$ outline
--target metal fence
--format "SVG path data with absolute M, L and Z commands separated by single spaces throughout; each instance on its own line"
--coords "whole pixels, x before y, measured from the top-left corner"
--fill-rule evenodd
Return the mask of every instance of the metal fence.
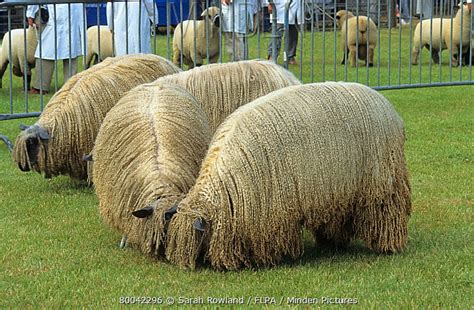
M 187 27 L 196 27 L 200 23 L 204 23 L 203 32 L 192 38 L 191 66 L 200 65 L 201 42 L 205 42 L 203 64 L 214 61 L 212 50 L 217 46 L 219 62 L 258 58 L 276 61 L 290 70 L 304 82 L 318 82 L 331 80 L 363 83 L 378 90 L 403 88 L 474 84 L 472 76 L 473 52 L 472 47 L 473 13 L 464 6 L 457 8 L 458 0 L 425 0 L 429 7 L 416 6 L 418 1 L 408 0 L 408 13 L 402 11 L 406 8 L 392 0 L 358 0 L 352 1 L 326 0 L 232 0 L 153 0 L 104 1 L 92 0 L 72 1 L 56 0 L 8 0 L 0 4 L 0 25 L 6 25 L 7 30 L 23 28 L 14 35 L 23 34 L 20 46 L 14 46 L 23 50 L 23 68 L 7 67 L 8 61 L 18 56 L 11 43 L 16 40 L 11 32 L 7 32 L 2 41 L 3 46 L 7 40 L 11 49 L 1 51 L 6 61 L 0 64 L 4 88 L 0 89 L 0 98 L 10 98 L 0 101 L 0 121 L 39 116 L 49 97 L 42 88 L 39 96 L 29 94 L 28 85 L 31 78 L 27 72 L 28 63 L 27 20 L 27 5 L 37 5 L 49 9 L 50 21 L 36 25 L 37 37 L 43 36 L 43 29 L 53 22 L 54 42 L 38 40 L 36 58 L 42 59 L 46 48 L 56 47 L 54 54 L 54 71 L 51 92 L 57 91 L 63 83 L 59 70 L 62 64 L 57 51 L 62 48 L 69 51 L 67 66 L 72 70 L 71 63 L 77 56 L 71 54 L 71 44 L 80 44 L 83 55 L 91 38 L 87 38 L 86 29 L 93 24 L 114 33 L 112 37 L 113 54 L 129 53 L 133 38 L 129 31 L 125 31 L 125 37 L 118 37 L 119 23 L 125 22 L 127 26 L 132 25 L 135 18 L 141 19 L 149 17 L 151 28 L 150 36 L 147 29 L 138 27 L 138 41 L 149 38 L 148 46 L 139 45 L 137 52 L 151 52 L 173 60 L 173 31 L 176 25 L 185 20 L 192 20 Z M 365 37 L 375 36 L 375 43 L 365 42 L 363 37 L 356 36 L 354 48 L 345 47 L 344 40 L 351 46 L 350 32 L 365 32 L 361 19 L 356 16 L 368 15 L 376 24 L 376 32 L 368 28 Z M 69 34 L 66 46 L 57 40 L 58 25 L 57 12 L 61 6 L 66 6 Z M 355 29 L 349 29 L 349 22 L 344 24 L 345 29 L 337 29 L 339 10 L 350 10 L 356 17 Z M 220 10 L 220 24 L 201 15 L 205 9 L 216 5 Z M 43 65 L 41 60 L 34 70 L 33 80 L 42 83 Z M 99 33 L 97 37 L 97 61 L 101 61 L 104 42 Z M 72 20 L 72 9 L 81 3 L 81 12 L 78 20 Z M 182 52 L 177 60 L 185 70 L 187 57 Z M 78 66 L 81 71 L 87 66 L 86 57 L 80 56 Z M 421 51 L 418 56 L 415 37 L 425 38 L 420 47 Z M 80 27 L 81 34 L 74 39 L 71 33 L 74 26 Z M 180 28 L 179 33 L 182 46 L 187 29 Z M 296 53 L 291 50 L 291 44 L 297 41 Z M 11 147 L 11 143 L 0 133 L 0 138 Z M 131 7 L 131 3 L 138 3 L 138 12 Z M 356 63 L 351 61 L 351 53 L 355 53 Z M 282 36 L 281 51 L 278 51 L 279 40 Z M 363 60 L 370 56 L 373 50 L 373 60 Z M 297 17 L 296 22 L 291 19 L 295 13 Z M 341 36 L 341 30 L 346 32 L 346 36 Z M 212 35 L 217 27 L 217 36 Z M 422 27 L 417 27 L 422 19 Z

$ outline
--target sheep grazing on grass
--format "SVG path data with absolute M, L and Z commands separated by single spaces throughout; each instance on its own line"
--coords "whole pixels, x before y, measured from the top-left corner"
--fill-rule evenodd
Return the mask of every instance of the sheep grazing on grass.
M 211 138 L 206 116 L 194 97 L 180 86 L 168 84 L 158 85 L 145 84 L 134 89 L 121 99 L 107 115 L 97 137 L 93 152 L 94 165 L 93 170 L 94 185 L 100 202 L 100 212 L 107 224 L 120 231 L 127 233 L 129 245 L 140 242 L 142 246 L 148 246 L 147 251 L 158 251 L 158 247 L 162 242 L 165 220 L 165 213 L 176 204 L 193 185 Z M 131 212 L 140 208 L 156 199 L 155 206 L 158 211 L 147 221 L 132 217 Z
M 87 29 L 87 51 L 85 63 L 85 68 L 89 68 L 94 60 L 94 65 L 101 61 L 108 57 L 113 57 L 112 37 L 112 33 L 107 26 L 92 26 Z M 100 29 L 100 42 L 99 40 L 99 28 Z M 99 47 L 99 42 L 101 43 Z
M 359 84 L 330 82 L 287 87 L 260 98 L 240 108 L 228 117 L 215 134 L 202 165 L 195 185 L 177 207 L 177 212 L 167 226 L 166 258 L 179 266 L 195 268 L 197 261 L 204 259 L 217 269 L 235 269 L 245 266 L 265 266 L 277 264 L 283 257 L 297 258 L 303 254 L 302 229 L 310 230 L 318 242 L 323 241 L 343 245 L 354 239 L 362 239 L 369 248 L 377 252 L 394 252 L 403 249 L 407 241 L 407 224 L 411 209 L 410 190 L 404 155 L 404 133 L 403 122 L 391 105 L 384 97 L 368 87 Z
M 163 220 L 165 213 L 168 218 L 173 212 L 173 207 L 188 191 L 199 171 L 199 167 L 207 149 L 210 136 L 224 119 L 237 108 L 275 90 L 300 83 L 292 74 L 280 66 L 268 61 L 243 61 L 224 64 L 213 64 L 161 78 L 154 82 L 134 89 L 110 112 L 101 128 L 92 154 L 94 162 L 93 179 L 100 204 L 100 212 L 105 223 L 128 236 L 128 245 L 140 248 L 144 253 L 160 254 L 167 222 Z M 200 126 L 194 124 L 202 119 L 193 119 L 190 114 L 182 116 L 178 124 L 160 125 L 145 113 L 140 114 L 141 120 L 134 116 L 130 118 L 118 116 L 128 114 L 117 110 L 122 109 L 128 111 L 127 105 L 134 106 L 146 105 L 168 106 L 172 104 L 160 101 L 179 100 L 169 96 L 157 96 L 171 85 L 180 86 L 191 94 L 204 112 L 209 128 L 209 137 L 199 137 L 197 133 L 205 133 Z M 145 126 L 138 125 L 150 119 L 150 125 L 155 124 L 156 130 L 165 131 L 174 139 L 168 141 L 156 139 Z M 111 141 L 127 145 L 131 135 L 141 138 L 133 143 L 133 148 L 122 149 L 113 145 Z M 158 97 L 153 102 L 144 97 L 145 89 Z M 162 156 L 166 156 L 173 165 L 160 166 Z M 148 162 L 155 162 L 156 174 L 151 173 Z M 139 141 L 147 147 L 156 151 L 155 153 L 145 152 Z M 135 158 L 132 169 L 127 168 L 131 161 L 125 158 Z M 188 131 L 195 127 L 196 134 L 191 135 Z M 202 154 L 202 141 L 207 141 Z M 170 142 L 178 144 L 178 149 Z M 150 171 L 146 174 L 139 171 Z M 138 218 L 132 216 L 133 211 Z
M 99 128 L 106 114 L 128 90 L 138 85 L 152 81 L 164 75 L 177 72 L 181 70 L 164 58 L 154 55 L 142 55 L 138 54 L 107 59 L 101 63 L 72 77 L 64 85 L 49 101 L 39 119 L 32 127 L 22 127 L 22 131 L 16 140 L 13 152 L 14 160 L 22 171 L 34 170 L 44 174 L 47 178 L 63 174 L 82 180 L 87 179 L 87 164 L 82 158 L 91 152 Z
M 341 10 L 336 13 L 336 24 L 340 29 L 341 45 L 343 48 L 343 58 L 340 64 L 345 64 L 347 57 L 349 57 L 351 66 L 356 67 L 357 58 L 366 62 L 366 65 L 370 66 L 370 67 L 374 65 L 374 52 L 377 42 L 378 32 L 377 27 L 371 19 L 365 16 L 354 16 L 352 12 L 344 10 Z
M 216 63 L 219 56 L 219 20 L 220 22 L 219 8 L 215 7 L 208 7 L 201 15 L 204 19 L 199 21 L 191 20 L 184 21 L 177 25 L 174 31 L 173 42 L 173 63 L 179 66 L 181 65 L 181 55 L 184 63 L 190 68 L 202 65 L 204 60 L 206 60 L 209 56 L 209 63 Z
M 16 76 L 25 78 L 25 69 L 26 71 L 26 80 L 22 81 L 24 86 L 26 82 L 27 89 L 30 90 L 31 78 L 32 74 L 31 69 L 35 67 L 35 58 L 34 56 L 37 45 L 37 37 L 36 30 L 33 26 L 29 26 L 27 30 L 21 29 L 14 29 L 4 35 L 0 52 L 0 89 L 2 86 L 2 79 L 9 63 L 12 67 L 12 73 Z M 11 36 L 11 49 L 12 59 L 10 59 L 9 51 L 10 47 L 10 34 Z M 25 61 L 25 32 L 26 34 L 26 64 Z
M 458 55 L 462 55 L 469 51 L 471 34 L 470 30 L 471 24 L 471 14 L 467 5 L 463 5 L 457 12 L 455 18 L 434 18 L 420 21 L 417 25 L 414 31 L 413 36 L 412 63 L 415 66 L 418 62 L 419 54 L 424 46 L 429 50 L 431 49 L 431 56 L 434 62 L 440 64 L 440 50 L 449 49 L 449 53 L 451 60 L 451 65 L 456 66 L 462 63 L 458 59 Z

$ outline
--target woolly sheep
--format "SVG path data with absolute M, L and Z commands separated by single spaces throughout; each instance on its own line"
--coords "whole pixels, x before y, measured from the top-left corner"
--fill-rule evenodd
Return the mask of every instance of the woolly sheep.
M 43 172 L 47 178 L 63 174 L 82 180 L 87 178 L 87 166 L 83 157 L 91 152 L 96 135 L 106 114 L 127 91 L 140 84 L 152 81 L 161 76 L 181 70 L 164 58 L 154 55 L 137 54 L 106 59 L 101 63 L 72 77 L 64 85 L 49 101 L 37 122 L 32 126 L 28 127 L 24 126 L 16 141 L 13 152 L 14 160 L 22 171 L 34 170 L 38 172 Z
M 99 26 L 92 26 L 87 29 L 87 51 L 85 63 L 85 68 L 89 68 L 94 58 L 95 58 L 95 64 L 104 59 L 108 57 L 113 57 L 112 36 L 110 31 L 107 26 L 100 26 L 100 50 L 99 47 Z M 100 51 L 100 58 L 99 55 L 99 49 Z
M 158 96 L 159 92 L 151 88 L 167 89 L 166 85 L 177 85 L 188 91 L 197 101 L 208 121 L 209 137 L 200 138 L 195 134 L 191 135 L 186 131 L 188 126 L 201 127 L 194 125 L 196 119 L 181 120 L 177 129 L 155 125 L 156 130 L 165 130 L 175 138 L 167 142 L 150 135 L 146 126 L 136 125 L 148 121 L 146 114 L 140 113 L 141 120 L 134 116 L 127 117 L 126 103 L 121 103 L 110 112 L 99 132 L 92 154 L 94 167 L 92 175 L 100 205 L 100 212 L 104 222 L 113 228 L 128 236 L 128 244 L 140 248 L 143 252 L 158 254 L 166 227 L 164 217 L 176 202 L 180 201 L 189 189 L 198 173 L 200 164 L 205 154 L 210 136 L 225 118 L 240 106 L 277 89 L 300 83 L 291 73 L 280 66 L 268 61 L 243 61 L 224 64 L 213 64 L 161 78 L 145 87 Z M 128 96 L 122 100 L 131 106 L 143 104 L 151 107 L 151 103 L 143 98 L 145 86 L 131 90 Z M 130 142 L 131 148 L 124 149 L 116 147 L 112 141 L 129 141 L 131 133 L 141 139 L 143 146 L 138 142 Z M 158 165 L 163 151 L 168 159 L 175 158 L 173 166 Z M 201 150 L 202 141 L 207 141 L 206 147 L 202 153 L 195 151 L 196 146 Z M 152 154 L 144 150 L 144 146 L 158 151 Z M 176 143 L 181 148 L 171 148 L 169 143 Z M 178 100 L 171 97 L 162 96 L 163 100 Z M 132 158 L 137 158 L 133 162 L 133 167 L 127 168 Z M 152 206 L 140 213 L 140 210 L 149 204 Z M 136 218 L 131 215 L 135 210 L 137 215 L 144 218 Z M 150 162 L 156 162 L 155 167 L 148 167 Z M 156 105 L 167 105 L 157 101 Z M 189 164 L 182 164 L 186 158 Z M 168 184 L 180 184 L 172 187 Z M 139 171 L 150 171 L 143 174 Z
M 31 69 L 35 67 L 35 58 L 34 56 L 37 45 L 37 37 L 36 30 L 33 26 L 29 26 L 27 30 L 21 29 L 14 29 L 6 33 L 5 34 L 2 40 L 2 44 L 0 54 L 0 89 L 2 86 L 2 79 L 9 63 L 12 65 L 12 73 L 16 76 L 25 78 L 24 72 L 26 68 L 26 81 L 27 89 L 30 89 L 31 79 L 32 74 Z M 10 46 L 9 37 L 11 33 L 11 42 L 12 46 L 11 51 L 12 59 L 10 62 L 9 53 Z M 26 65 L 25 60 L 25 31 L 26 33 Z M 26 83 L 23 80 L 23 85 Z
M 410 190 L 404 155 L 404 130 L 402 120 L 384 97 L 368 87 L 359 84 L 330 82 L 287 87 L 260 98 L 240 108 L 228 117 L 215 133 L 194 186 L 177 207 L 177 212 L 170 221 L 167 231 L 166 258 L 179 266 L 194 268 L 198 259 L 203 258 L 217 269 L 235 269 L 245 266 L 264 266 L 277 264 L 283 257 L 297 258 L 303 253 L 302 228 L 312 231 L 317 241 L 330 241 L 337 244 L 345 244 L 356 238 L 362 239 L 368 247 L 378 252 L 393 252 L 401 250 L 407 242 L 407 223 L 411 209 Z
M 202 65 L 204 60 L 209 56 L 209 63 L 216 63 L 219 56 L 219 8 L 215 7 L 211 7 L 203 11 L 201 15 L 204 19 L 199 21 L 191 20 L 184 21 L 177 25 L 174 31 L 173 42 L 173 63 L 180 67 L 181 64 L 181 54 L 184 62 L 189 68 Z
M 337 25 L 340 29 L 341 44 L 344 52 L 341 64 L 345 64 L 348 55 L 350 59 L 350 65 L 355 68 L 356 64 L 356 57 L 365 61 L 367 66 L 373 66 L 374 62 L 374 52 L 377 42 L 378 32 L 377 27 L 371 19 L 365 16 L 354 16 L 352 12 L 344 10 L 341 10 L 336 13 L 336 21 Z M 356 34 L 358 30 L 359 35 Z
M 461 55 L 469 49 L 470 41 L 471 14 L 467 4 L 463 8 L 458 10 L 454 18 L 434 18 L 432 20 L 423 20 L 418 23 L 414 31 L 413 36 L 412 63 L 414 65 L 418 64 L 419 53 L 424 46 L 429 50 L 431 44 L 431 55 L 434 62 L 439 64 L 440 60 L 439 51 L 449 49 L 449 54 L 451 58 L 451 64 L 456 67 L 459 63 L 457 55 Z M 462 51 L 461 49 L 462 42 Z

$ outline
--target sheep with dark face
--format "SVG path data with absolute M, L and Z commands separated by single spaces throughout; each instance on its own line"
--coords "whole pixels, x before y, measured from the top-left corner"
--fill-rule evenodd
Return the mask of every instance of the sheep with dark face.
M 409 180 L 404 155 L 404 133 L 403 122 L 391 105 L 384 97 L 368 87 L 359 84 L 330 82 L 286 87 L 264 96 L 238 109 L 223 122 L 214 135 L 195 184 L 178 206 L 175 214 L 167 227 L 166 258 L 179 266 L 194 268 L 203 258 L 217 269 L 236 269 L 245 266 L 264 266 L 277 264 L 283 257 L 298 258 L 303 252 L 303 228 L 311 231 L 318 242 L 322 240 L 344 245 L 354 239 L 362 239 L 369 248 L 382 253 L 400 251 L 407 243 L 407 224 L 411 209 Z
M 49 101 L 39 119 L 32 127 L 21 127 L 22 131 L 16 140 L 13 152 L 13 158 L 22 171 L 34 170 L 44 174 L 47 178 L 63 174 L 68 175 L 76 179 L 87 180 L 87 164 L 82 158 L 91 152 L 97 133 L 106 114 L 127 91 L 136 86 L 156 79 L 167 74 L 179 72 L 181 70 L 164 58 L 154 55 L 146 55 L 142 54 L 108 58 L 101 63 L 72 77 L 64 85 Z
M 128 236 L 128 243 L 139 248 L 146 253 L 160 254 L 163 244 L 166 228 L 165 217 L 171 217 L 174 211 L 173 206 L 183 198 L 193 184 L 208 145 L 210 136 L 227 116 L 240 106 L 273 91 L 287 86 L 301 84 L 295 76 L 280 66 L 268 61 L 243 61 L 224 64 L 212 64 L 161 78 L 152 83 L 135 88 L 109 114 L 100 130 L 93 152 L 94 165 L 93 178 L 100 204 L 100 213 L 105 223 Z M 182 96 L 164 96 L 164 92 L 170 92 L 172 87 L 180 86 L 194 98 L 207 120 L 209 129 L 204 132 L 198 112 L 185 114 L 175 110 L 180 106 L 173 102 L 165 102 L 182 100 Z M 186 100 L 181 103 L 184 110 L 194 111 Z M 126 143 L 133 147 L 118 147 L 124 141 L 129 141 L 135 137 L 135 141 Z M 159 106 L 162 114 L 159 118 L 156 111 Z M 120 169 L 114 168 L 117 164 L 124 166 Z M 167 140 L 162 136 L 174 137 Z

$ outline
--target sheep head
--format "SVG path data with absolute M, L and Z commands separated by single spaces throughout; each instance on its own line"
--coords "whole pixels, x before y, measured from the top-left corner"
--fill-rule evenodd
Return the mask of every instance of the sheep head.
M 208 8 L 202 12 L 201 17 L 206 18 L 212 22 L 214 26 L 219 27 L 220 25 L 220 11 L 218 7 L 213 6 Z
M 40 148 L 42 145 L 45 149 L 50 139 L 50 136 L 47 130 L 35 124 L 31 126 L 20 125 L 20 128 L 22 131 L 15 144 L 14 153 L 14 159 L 18 164 L 20 170 L 25 171 L 29 171 L 32 169 L 38 170 L 38 160 Z
M 336 22 L 337 28 L 341 29 L 343 23 L 348 19 L 355 16 L 354 15 L 351 11 L 343 10 L 341 10 L 336 13 Z

